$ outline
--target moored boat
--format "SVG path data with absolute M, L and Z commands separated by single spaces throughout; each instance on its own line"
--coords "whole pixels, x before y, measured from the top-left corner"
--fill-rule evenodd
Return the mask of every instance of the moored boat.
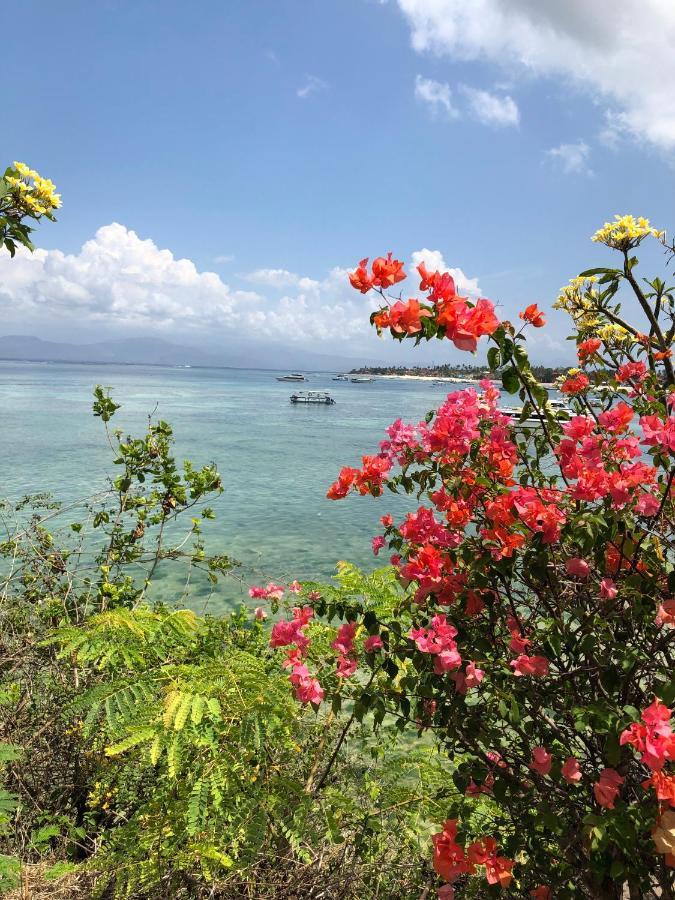
M 373 377 L 367 376 L 355 376 L 350 378 L 351 383 L 369 383 L 375 380 Z
M 335 401 L 328 392 L 318 391 L 301 391 L 290 396 L 290 402 L 294 404 L 311 404 L 334 405 Z
M 293 373 L 288 375 L 282 376 L 277 376 L 276 379 L 277 381 L 286 382 L 304 382 L 307 380 L 304 374 L 298 373 Z

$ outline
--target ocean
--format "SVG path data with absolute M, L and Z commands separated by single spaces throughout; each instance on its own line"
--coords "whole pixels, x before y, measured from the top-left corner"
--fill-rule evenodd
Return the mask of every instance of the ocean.
M 217 613 L 247 598 L 247 584 L 298 579 L 330 579 L 339 560 L 348 560 L 369 570 L 387 561 L 373 558 L 370 541 L 380 531 L 379 516 L 388 511 L 401 518 L 416 502 L 387 492 L 381 499 L 354 496 L 338 502 L 327 501 L 325 492 L 343 465 L 358 465 L 362 454 L 376 452 L 386 426 L 399 417 L 415 423 L 445 398 L 446 389 L 421 380 L 381 379 L 365 384 L 334 382 L 330 374 L 310 374 L 307 384 L 278 383 L 275 371 L 17 362 L 0 362 L 0 450 L 4 473 L 0 496 L 15 500 L 26 494 L 47 490 L 58 500 L 69 503 L 105 488 L 107 477 L 116 474 L 102 424 L 91 412 L 93 386 L 111 386 L 114 400 L 122 405 L 111 424 L 129 434 L 142 434 L 150 412 L 174 426 L 176 460 L 189 459 L 197 466 L 214 461 L 223 475 L 224 493 L 212 503 L 217 519 L 204 525 L 207 551 L 228 554 L 243 565 L 212 593 L 204 579 L 194 576 L 187 594 L 170 563 L 159 567 L 152 597 L 171 603 L 182 602 Z M 296 389 L 329 390 L 336 401 L 334 406 L 294 406 L 288 399 Z

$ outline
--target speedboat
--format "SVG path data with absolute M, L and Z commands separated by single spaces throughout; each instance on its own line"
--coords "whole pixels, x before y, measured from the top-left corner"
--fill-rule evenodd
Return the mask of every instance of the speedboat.
M 349 376 L 346 374 L 338 374 L 334 376 L 332 380 L 335 381 L 346 382 L 349 380 Z
M 335 404 L 335 401 L 328 392 L 314 391 L 301 391 L 290 396 L 290 402 L 294 404 L 316 404 L 331 405 Z
M 293 373 L 288 375 L 282 376 L 277 376 L 276 379 L 277 381 L 286 382 L 304 382 L 307 380 L 304 374 L 297 373 Z
M 369 383 L 375 380 L 373 377 L 367 376 L 357 376 L 349 378 L 352 383 Z

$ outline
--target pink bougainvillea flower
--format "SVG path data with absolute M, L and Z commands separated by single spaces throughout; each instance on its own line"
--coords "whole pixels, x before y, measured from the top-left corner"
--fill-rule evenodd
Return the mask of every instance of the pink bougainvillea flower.
M 613 809 L 616 798 L 625 779 L 613 768 L 606 768 L 601 771 L 598 781 L 593 786 L 593 790 L 595 798 L 599 805 L 608 809 Z
M 603 600 L 611 600 L 615 599 L 618 593 L 618 589 L 614 581 L 611 578 L 607 577 L 601 580 L 600 585 L 600 595 Z
M 539 747 L 532 750 L 532 760 L 529 764 L 529 768 L 543 776 L 548 775 L 551 769 L 552 763 L 552 755 L 543 747 Z
M 295 579 L 288 587 L 288 591 L 294 594 L 299 594 L 301 591 L 301 587 L 300 583 Z
M 659 626 L 665 625 L 671 627 L 675 626 L 675 599 L 667 599 L 658 605 L 657 613 L 655 619 L 655 623 Z
M 349 678 L 355 673 L 358 667 L 358 660 L 352 655 L 339 655 L 336 670 L 338 677 L 343 678 Z
M 382 639 L 379 635 L 371 635 L 365 640 L 364 644 L 364 648 L 366 652 L 375 652 L 383 648 L 384 646 Z
M 566 781 L 571 784 L 576 784 L 582 779 L 582 772 L 578 760 L 573 756 L 569 756 L 561 768 L 561 774 Z
M 566 561 L 566 569 L 567 573 L 573 576 L 584 579 L 587 578 L 590 572 L 590 566 L 585 560 L 575 557 L 576 558 L 571 558 Z
M 261 621 L 267 619 L 268 615 L 264 608 L 260 607 L 256 607 L 254 611 L 254 615 L 257 620 Z
M 445 884 L 439 888 L 437 892 L 437 896 L 438 900 L 454 900 L 455 894 L 453 885 L 449 884 Z
M 651 517 L 657 514 L 661 507 L 661 502 L 656 496 L 648 492 L 642 492 L 634 506 L 635 511 L 640 515 L 646 517 Z
M 332 649 L 336 650 L 341 654 L 348 654 L 352 651 L 355 637 L 358 627 L 357 623 L 345 623 L 338 628 L 336 637 L 331 644 Z
M 386 542 L 384 536 L 376 536 L 372 538 L 372 552 L 376 557 L 379 553 L 380 549 L 384 547 Z

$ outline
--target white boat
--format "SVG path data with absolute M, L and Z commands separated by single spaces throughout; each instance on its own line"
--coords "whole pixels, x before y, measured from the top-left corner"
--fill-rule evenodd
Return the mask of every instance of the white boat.
M 531 410 L 527 418 L 521 421 L 523 411 L 523 407 L 502 407 L 498 411 L 509 418 L 516 425 L 530 427 L 541 427 L 544 418 L 542 414 L 535 410 Z M 556 417 L 571 412 L 565 400 L 551 399 L 548 403 Z
M 290 402 L 294 404 L 314 404 L 331 405 L 335 404 L 335 401 L 328 392 L 318 391 L 301 391 L 290 396 Z
M 367 376 L 357 376 L 349 378 L 352 383 L 369 383 L 375 380 L 373 377 Z
M 302 374 L 298 373 L 293 373 L 288 375 L 282 376 L 277 376 L 276 379 L 277 381 L 286 382 L 304 382 L 308 379 Z
M 334 376 L 332 380 L 335 381 L 347 382 L 349 380 L 349 376 L 346 374 L 338 374 Z

